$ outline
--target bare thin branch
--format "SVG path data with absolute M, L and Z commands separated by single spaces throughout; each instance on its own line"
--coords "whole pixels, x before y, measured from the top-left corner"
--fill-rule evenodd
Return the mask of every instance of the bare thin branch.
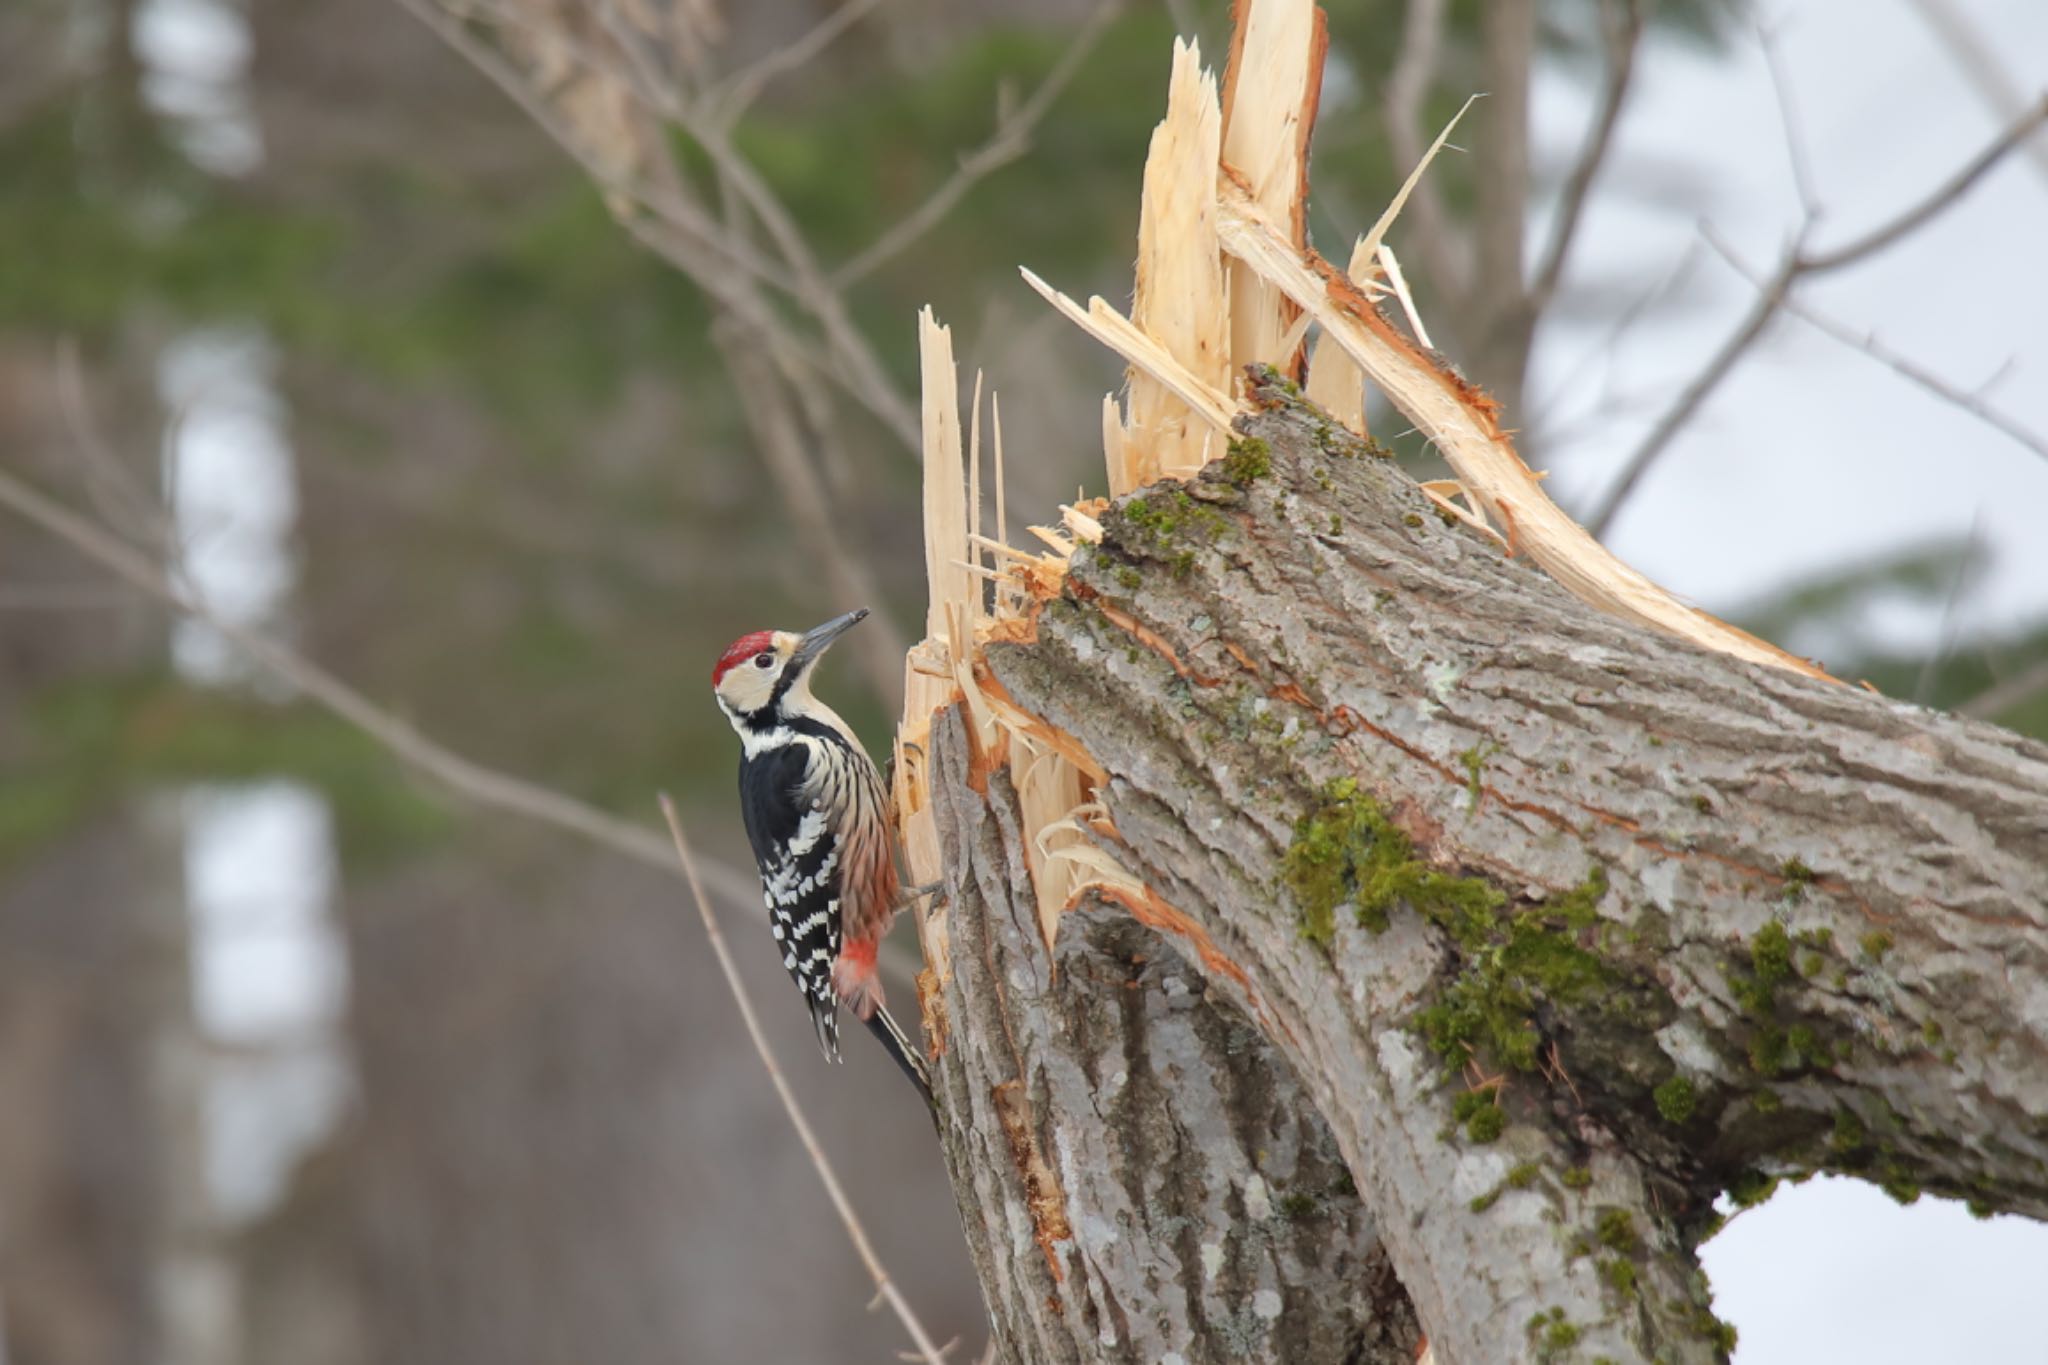
M 1850 265 L 1873 255 L 1920 228 L 1964 197 L 1981 179 L 2030 138 L 2048 119 L 2048 93 L 2044 93 L 1970 162 L 1925 197 L 1878 228 L 1832 250 L 1812 254 L 1805 263 L 1806 273 L 1818 273 Z
M 793 216 L 747 158 L 738 152 L 725 129 L 700 117 L 677 100 L 673 119 L 710 157 L 719 174 L 761 224 L 794 278 L 790 285 L 792 293 L 817 322 L 840 369 L 843 385 L 880 417 L 914 459 L 920 454 L 920 429 L 917 416 L 864 335 L 854 325 L 837 282 L 827 277 Z
M 1954 204 L 2048 119 L 2047 94 L 1960 170 L 1925 197 L 1875 229 L 1830 252 L 1810 253 L 1804 245 L 1816 222 L 1811 204 L 1799 234 L 1768 276 L 1744 268 L 1707 225 L 1701 230 L 1713 248 L 1745 274 L 1760 292 L 1749 311 L 1709 363 L 1624 464 L 1622 471 L 1586 524 L 1596 537 L 1603 535 L 1622 506 L 1677 433 L 1747 353 L 1780 310 L 1793 311 L 1805 321 L 1872 355 L 1923 387 L 1990 424 L 2030 449 L 2041 451 L 2043 438 L 1987 404 L 1979 394 L 1957 389 L 1907 359 L 1795 302 L 1792 290 L 1802 278 L 1839 269 L 1865 259 L 1929 223 Z
M 1821 216 L 1822 209 L 1803 130 L 1774 30 L 1759 26 L 1758 36 L 1779 113 L 1782 134 L 1794 187 L 1806 222 L 1812 224 Z
M 662 187 L 604 166 L 554 108 L 506 58 L 433 0 L 397 1 L 488 77 L 562 146 L 609 195 L 647 210 L 667 231 L 613 208 L 631 234 L 690 276 L 708 295 L 760 331 L 789 332 L 759 292 L 763 285 L 791 295 L 810 313 L 824 335 L 825 357 L 789 338 L 794 351 L 811 353 L 819 367 L 882 421 L 908 452 L 918 451 L 918 427 L 912 408 L 849 315 L 842 298 L 827 284 L 813 254 L 785 208 L 745 159 L 734 150 L 724 130 L 703 118 L 643 64 L 611 62 L 567 34 L 548 33 L 549 39 L 593 74 L 620 85 L 641 108 L 667 118 L 695 139 L 745 199 L 783 257 L 780 263 L 764 259 L 744 234 L 721 227 L 672 175 Z M 486 0 L 465 0 L 494 23 L 533 26 Z M 650 128 L 653 146 L 666 146 L 657 128 Z
M 953 175 L 929 197 L 858 254 L 831 273 L 829 284 L 841 290 L 860 280 L 913 244 L 947 215 L 978 181 L 1026 153 L 1031 135 L 1090 55 L 1110 21 L 1122 10 L 1122 0 L 1103 0 L 1076 32 L 1065 51 L 1029 97 L 1013 111 L 1000 118 L 996 130 L 986 142 L 962 158 Z
M 777 317 L 758 292 L 745 287 L 741 278 L 721 275 L 717 261 L 708 258 L 704 246 L 691 234 L 678 230 L 672 221 L 660 216 L 643 216 L 635 214 L 617 220 L 637 242 L 687 275 L 710 295 L 714 303 L 747 325 L 774 331 L 782 326 Z M 809 340 L 782 327 L 782 342 L 814 375 L 844 385 L 831 361 Z
M 1798 255 L 1796 250 L 1787 254 L 1777 273 L 1762 285 L 1749 311 L 1705 367 L 1693 379 L 1624 464 L 1623 469 L 1584 524 L 1594 537 L 1603 539 L 1620 509 L 1658 458 L 1764 333 L 1781 305 L 1795 275 Z
M 142 485 L 141 478 L 118 457 L 95 417 L 87 393 L 83 368 L 76 339 L 66 338 L 59 342 L 55 359 L 55 389 L 61 413 L 84 471 L 86 492 L 104 520 L 124 534 L 168 552 L 175 545 L 175 529 L 170 515 Z
M 1415 165 L 1422 159 L 1425 145 L 1422 129 L 1425 102 L 1438 74 L 1446 16 L 1446 0 L 1408 0 L 1400 50 L 1385 89 L 1384 116 L 1396 165 Z M 1454 303 L 1463 297 L 1467 284 L 1454 247 L 1451 220 L 1438 189 L 1432 184 L 1419 184 L 1410 213 L 1414 232 L 1410 251 L 1421 259 L 1437 292 Z
M 882 606 L 885 600 L 865 561 L 849 552 L 808 451 L 810 444 L 798 406 L 771 352 L 773 339 L 747 334 L 729 323 L 713 327 L 713 337 L 742 396 L 741 407 L 755 444 L 790 513 L 796 535 L 834 589 L 856 602 Z M 869 687 L 886 703 L 902 684 L 902 661 L 909 643 L 885 612 L 869 622 L 869 630 L 855 635 L 856 653 Z
M 778 347 L 773 358 L 803 414 L 812 443 L 811 452 L 830 497 L 850 503 L 864 486 L 847 446 L 843 421 L 834 403 L 831 392 L 808 372 L 800 357 L 786 353 Z
M 1874 332 L 1857 330 L 1793 297 L 1787 297 L 1779 304 L 1783 310 L 1839 342 L 1865 354 L 1946 403 L 1973 416 L 2043 458 L 2048 458 L 2048 438 L 1986 401 L 1980 391 L 1966 390 L 1948 381 L 1880 341 Z M 1748 278 L 1755 279 L 1749 269 L 1728 255 L 1724 244 L 1716 242 L 1715 249 Z
M 779 76 L 806 65 L 881 4 L 884 0 L 848 0 L 794 42 L 782 45 L 726 79 L 710 95 L 706 102 L 707 115 L 725 128 L 731 128 L 767 85 Z
M 2048 690 L 2048 659 L 2043 659 L 2013 678 L 1998 683 L 1956 708 L 1956 714 L 1978 719 L 1992 719 L 2012 707 Z
M 1603 361 L 1610 363 L 1625 339 L 1649 311 L 1677 293 L 1704 253 L 1703 243 L 1694 238 L 1673 266 L 1654 284 L 1627 305 L 1597 342 L 1589 344 L 1554 386 L 1553 392 L 1531 411 L 1530 425 L 1544 429 L 1548 441 L 1561 445 L 1568 437 L 1551 423 L 1562 397 L 1578 392 L 1587 375 Z M 1611 372 L 1603 385 L 1603 392 L 1611 392 L 1613 384 Z
M 1564 185 L 1552 232 L 1529 289 L 1532 306 L 1539 313 L 1554 296 L 1594 183 L 1608 155 L 1632 81 L 1642 29 L 1640 0 L 1602 0 L 1600 9 L 1606 69 L 1600 100 L 1571 172 Z
M 532 90 L 512 64 L 430 0 L 396 0 L 403 7 L 473 65 L 575 160 L 601 189 L 641 206 L 687 237 L 693 248 L 720 257 L 719 268 L 772 284 L 777 272 L 746 243 L 730 241 L 702 209 L 685 201 L 656 201 L 645 186 L 625 179 L 596 159 L 554 108 Z
M 676 78 L 663 70 L 641 32 L 621 11 L 617 0 L 598 0 L 597 15 L 614 48 L 626 62 L 622 73 L 605 63 L 605 74 L 616 83 L 621 74 L 638 99 L 649 102 L 673 120 L 683 104 L 683 97 Z
M 856 1251 L 875 1282 L 876 1288 L 911 1338 L 926 1365 L 942 1365 L 942 1355 L 879 1260 L 858 1217 L 784 1075 L 761 1028 L 749 995 L 733 962 L 700 877 L 672 799 L 664 792 L 658 799 L 672 835 L 675 855 L 688 883 L 719 966 L 727 982 L 744 1025 L 782 1105 Z
M 475 763 L 433 741 L 314 662 L 265 633 L 243 627 L 213 612 L 202 600 L 176 586 L 152 557 L 5 471 L 0 471 L 0 502 L 150 596 L 211 627 L 262 666 L 373 739 L 399 759 L 475 803 L 573 832 L 642 863 L 667 870 L 673 866 L 668 850 L 653 831 L 546 788 Z M 719 895 L 750 905 L 759 894 L 753 877 L 720 864 L 709 869 Z
M 1954 0 L 1913 0 L 1914 5 L 1965 77 L 1964 85 L 2000 120 L 2015 121 L 2025 110 L 2028 97 L 1997 49 Z M 2048 181 L 2048 138 L 2030 138 L 2026 151 L 2038 176 Z
M 785 326 L 754 284 L 760 280 L 788 290 L 783 273 L 759 255 L 745 237 L 714 222 L 705 209 L 690 200 L 672 165 L 664 161 L 656 168 L 661 184 L 625 183 L 595 159 L 547 105 L 525 87 L 524 81 L 499 55 L 464 32 L 424 0 L 398 0 L 483 71 L 583 166 L 601 188 L 625 196 L 647 213 L 616 213 L 617 221 L 641 244 L 691 278 L 716 304 L 751 329 L 777 336 L 778 353 L 800 362 L 814 374 L 835 381 L 906 443 L 915 435 L 904 428 L 900 400 L 892 406 L 889 391 L 850 377 L 807 339 Z M 588 62 L 597 59 L 572 43 L 567 48 Z M 728 269 L 736 261 L 746 268 Z

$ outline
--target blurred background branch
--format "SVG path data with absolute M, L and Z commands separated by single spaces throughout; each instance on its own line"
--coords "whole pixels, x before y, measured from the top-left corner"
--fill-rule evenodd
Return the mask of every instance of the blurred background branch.
M 999 112 L 997 129 L 984 144 L 961 156 L 957 170 L 935 192 L 832 274 L 832 282 L 842 288 L 855 282 L 910 246 L 938 225 L 978 180 L 1029 152 L 1031 130 L 1042 121 L 1066 86 L 1072 81 L 1107 26 L 1123 8 L 1119 0 L 1102 0 L 1077 29 L 1070 44 L 1036 89 L 1017 107 Z
M 0 504 L 53 535 L 148 596 L 214 630 L 277 678 L 358 728 L 404 762 L 483 807 L 562 828 L 636 860 L 665 868 L 671 860 L 657 833 L 613 817 L 585 803 L 465 759 L 428 738 L 298 652 L 261 632 L 238 625 L 212 609 L 188 587 L 179 586 L 180 571 L 161 567 L 147 553 L 0 470 Z M 758 896 L 753 872 L 713 862 L 706 865 L 706 878 L 724 899 L 750 906 Z
M 918 1349 L 918 1358 L 930 1365 L 940 1365 L 941 1353 L 878 1258 L 862 1224 L 778 1062 L 773 1049 L 756 1018 L 749 993 L 730 956 L 672 799 L 663 793 L 660 804 L 671 834 L 675 851 L 706 932 L 744 1026 L 775 1091 L 861 1261 L 875 1282 L 878 1295 L 886 1302 Z
M 1908 208 L 1842 246 L 1821 252 L 1806 247 L 1821 212 L 1808 187 L 1803 156 L 1795 151 L 1793 161 L 1806 215 L 1774 269 L 1766 274 L 1741 265 L 1707 226 L 1702 231 L 1717 253 L 1755 286 L 1758 297 L 1749 312 L 1630 458 L 1585 523 L 1596 536 L 1605 534 L 1634 490 L 1672 440 L 1694 419 L 1702 405 L 1762 336 L 1781 311 L 1792 312 L 1884 362 L 1949 403 L 1980 418 L 2037 452 L 2043 451 L 2043 439 L 1985 406 L 1981 399 L 1949 385 L 1876 345 L 1873 337 L 1856 338 L 1795 302 L 1794 289 L 1800 280 L 1858 264 L 1899 242 L 1960 201 L 1981 179 L 2048 121 L 2048 94 L 2044 96 L 1975 157 Z M 1788 146 L 1796 148 L 1799 140 L 1788 132 Z
M 827 685 L 871 741 L 896 711 L 906 614 L 920 600 L 912 316 L 928 302 L 953 324 L 962 360 L 1002 375 L 1011 512 L 1032 520 L 1095 477 L 1101 395 L 1121 374 L 1015 283 L 1020 260 L 1082 294 L 1128 288 L 1140 166 L 1180 32 L 1222 59 L 1226 3 L 402 0 L 417 22 L 375 23 L 335 0 L 18 0 L 0 13 L 0 759 L 0 1159 L 0 1338 L 10 1363 L 449 1365 L 571 1359 L 886 1359 L 902 1329 L 861 1312 L 874 1283 L 817 1217 L 811 1162 L 743 1050 L 702 932 L 676 911 L 673 854 L 642 820 L 650 791 L 674 790 L 717 893 L 756 903 L 731 807 L 733 740 L 704 690 L 710 661 L 740 632 L 876 607 Z M 1717 377 L 1709 362 L 1762 295 L 1727 272 L 1686 270 L 1711 219 L 1740 260 L 1771 263 L 1787 207 L 1743 177 L 1779 153 L 1758 55 L 1720 0 L 1547 0 L 1527 7 L 1375 0 L 1334 7 L 1310 223 L 1326 252 L 1372 220 L 1437 129 L 1475 91 L 1488 95 L 1422 184 L 1394 238 L 1442 348 L 1495 395 L 1559 486 L 1592 502 L 1687 385 L 1700 385 L 1615 527 L 1658 578 L 1854 677 L 2048 733 L 2048 577 L 2016 526 L 2038 527 L 2042 465 L 1878 365 L 1835 372 L 1763 321 Z M 1974 74 L 1959 84 L 1913 13 L 1803 0 L 1774 32 L 1815 130 L 1810 160 L 1842 222 L 1887 223 L 1991 138 L 1980 102 L 2011 127 L 2048 45 L 2038 17 L 1921 4 Z M 2042 363 L 2029 332 L 2004 327 L 2040 227 L 2039 171 L 2007 153 L 1883 250 L 1799 284 L 1798 307 L 1879 329 L 1932 376 Z M 864 1049 L 826 1071 L 797 1009 L 761 1019 L 835 1160 L 859 1171 L 871 1244 L 938 1340 L 977 1339 L 984 1319 L 921 1115 Z M 1957 390 L 2038 433 L 2039 385 Z M 787 989 L 768 945 L 737 945 L 737 970 L 775 1000 Z M 1831 395 L 1824 432 L 1793 424 L 1819 389 Z M 1401 459 L 1427 472 L 1432 454 L 1390 429 Z M 81 573 L 79 537 L 122 577 Z

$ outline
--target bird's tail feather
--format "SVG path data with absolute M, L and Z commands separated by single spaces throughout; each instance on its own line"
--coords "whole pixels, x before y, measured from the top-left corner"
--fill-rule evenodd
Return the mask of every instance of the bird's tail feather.
M 828 998 L 811 996 L 808 1001 L 815 1032 L 822 1052 L 828 1061 L 836 1064 L 841 1061 L 838 1039 L 838 1008 L 836 1002 Z
M 878 1007 L 863 1021 L 911 1081 L 936 1117 L 937 1109 L 927 1066 L 918 1048 L 908 1037 L 885 1007 Z

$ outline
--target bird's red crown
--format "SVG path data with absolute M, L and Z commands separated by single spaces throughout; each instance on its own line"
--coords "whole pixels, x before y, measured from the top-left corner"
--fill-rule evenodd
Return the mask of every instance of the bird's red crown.
M 712 675 L 712 681 L 715 688 L 731 668 L 765 651 L 773 651 L 774 631 L 757 631 L 742 636 L 733 642 L 718 659 Z

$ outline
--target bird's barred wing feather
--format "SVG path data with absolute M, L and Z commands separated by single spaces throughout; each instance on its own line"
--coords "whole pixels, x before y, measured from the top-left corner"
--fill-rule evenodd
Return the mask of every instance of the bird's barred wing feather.
M 813 755 L 799 790 L 803 805 L 823 810 L 844 843 L 835 873 L 841 893 L 842 934 L 845 941 L 874 941 L 885 933 L 894 914 L 898 888 L 885 795 L 879 771 L 853 739 L 827 731 L 805 744 Z
M 767 749 L 742 760 L 740 782 L 743 819 L 760 875 L 773 936 L 781 951 L 784 965 L 806 998 L 821 1048 L 829 1059 L 838 1062 L 837 999 L 832 983 L 832 968 L 842 941 L 839 864 L 843 850 L 834 835 L 828 811 L 818 808 L 807 792 L 811 745 L 795 744 Z

